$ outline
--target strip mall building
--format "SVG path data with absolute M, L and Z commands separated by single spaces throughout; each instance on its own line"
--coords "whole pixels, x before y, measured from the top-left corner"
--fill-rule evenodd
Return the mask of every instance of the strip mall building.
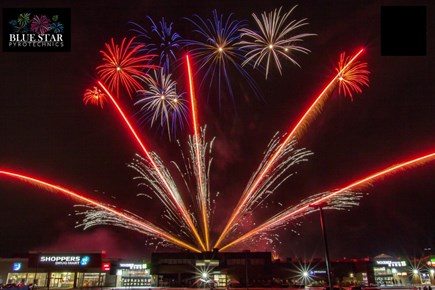
M 106 259 L 102 253 L 91 252 L 85 253 L 53 253 L 31 252 L 25 257 L 0 259 L 0 284 L 35 285 L 39 288 L 64 289 L 96 287 L 191 287 L 211 283 L 216 287 L 228 287 L 229 280 L 243 287 L 287 287 L 293 285 L 323 285 L 327 281 L 326 266 L 323 260 L 304 261 L 296 259 L 283 261 L 273 260 L 271 252 L 246 252 L 214 252 L 196 253 L 188 252 L 166 253 L 152 253 L 150 264 L 142 260 L 133 261 L 117 259 Z M 334 284 L 343 286 L 354 285 L 402 286 L 434 284 L 435 257 L 420 259 L 418 264 L 425 267 L 413 268 L 413 263 L 406 259 L 395 258 L 383 254 L 371 259 L 345 259 L 331 261 L 331 274 Z
M 152 282 L 149 269 L 146 263 L 142 261 L 125 261 L 109 259 L 104 259 L 102 253 L 88 252 L 90 253 L 42 253 L 30 252 L 27 258 L 14 258 L 0 259 L 0 284 L 9 284 L 26 285 L 33 284 L 40 288 L 65 289 L 91 287 L 103 287 L 105 286 L 114 287 L 150 286 Z

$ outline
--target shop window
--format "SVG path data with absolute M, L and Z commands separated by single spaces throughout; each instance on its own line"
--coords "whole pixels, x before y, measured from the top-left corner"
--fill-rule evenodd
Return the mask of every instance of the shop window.
M 55 288 L 73 288 L 74 286 L 75 273 L 69 272 L 64 272 L 62 273 L 51 273 L 50 280 L 50 287 Z

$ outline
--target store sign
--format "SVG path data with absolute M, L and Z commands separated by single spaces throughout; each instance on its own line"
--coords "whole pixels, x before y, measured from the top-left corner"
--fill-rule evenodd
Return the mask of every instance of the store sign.
M 315 271 L 310 271 L 310 275 L 317 275 L 322 274 L 322 275 L 327 273 L 326 270 L 313 270 Z
M 103 262 L 102 265 L 102 271 L 110 271 L 111 265 L 111 263 L 109 262 Z
M 120 263 L 118 268 L 134 270 L 142 270 L 147 269 L 147 264 L 143 264 L 127 263 Z
M 86 255 L 84 256 L 76 255 L 72 256 L 68 255 L 60 255 L 62 256 L 54 255 L 41 255 L 39 259 L 39 263 L 42 265 L 54 265 L 59 266 L 63 265 L 84 266 L 88 265 L 90 262 L 90 257 Z
M 394 261 L 386 260 L 382 260 L 380 261 L 376 261 L 376 264 L 379 265 L 387 265 L 389 267 L 406 267 L 406 262 L 404 261 Z
M 74 268 L 76 269 L 92 267 L 101 267 L 101 254 L 95 254 L 91 253 L 87 254 L 83 253 L 81 254 L 59 253 L 36 253 L 29 255 L 29 267 L 38 267 L 59 268 L 64 267 L 68 269 Z
M 196 260 L 195 262 L 195 266 L 200 267 L 209 267 L 207 266 L 215 267 L 219 266 L 219 260 Z
M 435 258 L 431 258 L 427 263 L 428 266 L 435 267 Z
M 12 270 L 15 272 L 20 271 L 22 268 L 22 262 L 14 262 L 12 266 Z

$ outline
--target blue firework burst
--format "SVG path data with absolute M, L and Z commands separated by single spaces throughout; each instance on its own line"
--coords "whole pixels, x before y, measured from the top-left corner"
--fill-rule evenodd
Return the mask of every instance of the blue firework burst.
M 216 86 L 220 104 L 224 89 L 229 95 L 234 105 L 234 91 L 231 85 L 231 78 L 234 78 L 234 74 L 241 75 L 247 82 L 250 88 L 257 94 L 258 90 L 253 79 L 241 65 L 245 59 L 246 52 L 236 45 L 240 42 L 240 35 L 239 30 L 245 26 L 245 22 L 240 20 L 233 19 L 233 13 L 226 17 L 222 14 L 219 15 L 217 11 L 213 9 L 212 18 L 204 19 L 195 14 L 192 18 L 186 18 L 194 27 L 193 32 L 197 38 L 183 41 L 192 56 L 198 64 L 197 72 L 201 77 L 201 87 L 208 85 L 208 91 L 211 92 L 214 85 Z
M 162 67 L 165 74 L 169 74 L 170 68 L 177 60 L 177 52 L 181 47 L 181 43 L 182 39 L 180 35 L 173 30 L 173 22 L 167 23 L 163 17 L 157 24 L 150 16 L 145 17 L 148 19 L 151 24 L 149 32 L 144 26 L 134 22 L 130 22 L 135 28 L 131 30 L 137 33 L 138 39 L 143 39 L 142 44 L 146 44 L 142 50 L 148 54 L 155 54 L 159 55 L 159 66 Z

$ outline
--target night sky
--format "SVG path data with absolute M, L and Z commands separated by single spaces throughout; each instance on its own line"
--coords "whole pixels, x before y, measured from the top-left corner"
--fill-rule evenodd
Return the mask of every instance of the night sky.
M 305 39 L 303 45 L 312 52 L 295 56 L 302 67 L 286 64 L 282 76 L 274 69 L 266 81 L 261 73 L 248 69 L 257 81 L 261 97 L 257 97 L 247 89 L 239 90 L 235 108 L 225 99 L 220 105 L 213 94 L 198 90 L 201 122 L 208 125 L 207 138 L 216 137 L 211 182 L 212 193 L 220 192 L 213 221 L 214 235 L 218 232 L 262 158 L 262 154 L 275 132 L 289 130 L 306 108 L 334 75 L 339 55 L 342 51 L 352 54 L 362 47 L 367 48 L 362 60 L 369 64 L 371 86 L 351 99 L 332 94 L 322 113 L 305 131 L 298 145 L 314 152 L 309 161 L 297 166 L 297 174 L 285 182 L 270 199 L 268 209 L 259 211 L 253 218 L 258 223 L 283 208 L 276 204 L 292 205 L 313 194 L 341 187 L 372 172 L 425 153 L 435 152 L 435 22 L 435 6 L 432 1 L 339 1 L 335 0 L 279 1 L 43 1 L 0 1 L 1 8 L 71 8 L 72 52 L 35 53 L 0 51 L 0 168 L 14 169 L 40 177 L 133 212 L 157 223 L 163 209 L 155 199 L 151 201 L 135 196 L 141 191 L 132 179 L 137 173 L 126 166 L 139 151 L 110 105 L 101 110 L 94 106 L 85 106 L 82 101 L 83 91 L 93 85 L 96 76 L 95 69 L 101 62 L 100 51 L 112 37 L 119 41 L 125 36 L 132 36 L 130 21 L 148 25 L 146 15 L 158 21 L 161 17 L 174 22 L 174 29 L 182 36 L 189 35 L 192 27 L 184 18 L 195 14 L 210 18 L 213 8 L 226 15 L 233 12 L 235 18 L 247 20 L 250 26 L 254 27 L 251 13 L 259 14 L 283 6 L 284 12 L 299 3 L 291 18 L 307 18 L 308 25 L 302 31 L 318 34 Z M 370 194 L 361 199 L 361 205 L 348 211 L 326 211 L 325 216 L 331 257 L 372 257 L 381 253 L 398 256 L 421 255 L 424 248 L 435 247 L 435 221 L 433 214 L 435 199 L 435 162 L 380 179 L 362 191 Z M 116 227 L 98 227 L 85 231 L 74 226 L 81 218 L 74 215 L 76 202 L 59 194 L 45 191 L 24 183 L 0 178 L 0 257 L 21 255 L 31 250 L 52 251 L 85 251 L 106 250 L 109 257 L 146 258 L 155 247 L 146 246 L 146 236 Z M 381 56 L 380 13 L 382 5 L 412 5 L 427 6 L 427 56 Z M 320 257 L 324 254 L 318 214 L 312 214 L 299 219 L 301 225 L 279 230 L 279 241 L 275 245 L 280 256 Z M 179 160 L 179 147 L 154 129 L 142 123 L 141 129 L 145 142 L 166 161 Z M 120 101 L 132 117 L 137 120 L 138 107 L 125 95 Z M 188 131 L 177 135 L 181 143 L 186 144 Z M 408 42 L 410 32 L 403 30 L 403 43 Z M 260 243 L 254 250 L 273 250 Z

